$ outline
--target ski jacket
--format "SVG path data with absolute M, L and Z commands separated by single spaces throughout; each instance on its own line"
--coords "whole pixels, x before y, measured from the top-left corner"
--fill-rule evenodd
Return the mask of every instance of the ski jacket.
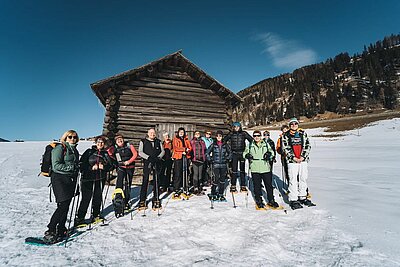
M 271 167 L 269 163 L 269 162 L 275 155 L 275 153 L 271 147 L 265 140 L 261 140 L 258 144 L 253 141 L 247 146 L 243 154 L 244 158 L 248 154 L 252 155 L 254 159 L 250 160 L 249 159 L 250 169 L 252 173 L 266 173 L 271 171 Z M 270 158 L 266 160 L 264 158 L 264 154 L 268 152 L 272 155 L 271 156 Z
M 276 152 L 282 156 L 284 156 L 284 152 L 282 148 L 282 140 L 283 136 L 284 135 L 280 134 L 279 139 L 278 137 L 276 148 Z
M 163 157 L 163 160 L 171 160 L 172 158 L 172 140 L 168 139 L 168 142 L 165 141 L 165 139 L 162 143 L 165 153 Z
M 71 174 L 69 175 L 77 174 L 79 170 L 79 153 L 75 146 L 71 146 L 68 142 L 63 142 L 62 145 L 58 145 L 52 150 L 51 154 L 52 168 L 52 172 L 63 174 Z
M 185 152 L 186 152 L 186 157 L 189 158 L 190 158 L 190 153 L 192 149 L 190 142 L 186 136 L 184 138 L 180 138 L 175 136 L 173 139 L 173 149 L 172 158 L 176 160 L 182 159 L 182 153 Z
M 240 130 L 236 132 L 234 131 L 229 134 L 224 138 L 224 142 L 229 142 L 230 146 L 231 149 L 233 153 L 240 153 L 242 154 L 246 147 L 246 145 L 245 141 L 247 140 L 252 143 L 253 139 L 247 132 L 240 129 Z
M 160 159 L 164 156 L 165 152 L 160 140 L 156 138 L 153 140 L 151 140 L 147 138 L 140 140 L 139 147 L 139 154 L 145 161 L 149 159 L 149 157 L 152 157 Z
M 126 142 L 125 142 L 123 146 L 121 148 L 117 145 L 112 146 L 108 149 L 108 153 L 110 156 L 114 161 L 117 166 L 124 168 L 130 169 L 135 168 L 135 159 L 137 158 L 138 154 L 134 146 Z M 120 163 L 127 161 L 128 161 L 128 165 L 123 165 Z M 120 159 L 122 160 L 118 161 L 118 157 L 122 158 Z
M 99 151 L 95 145 L 85 151 L 81 157 L 80 162 L 80 168 L 82 175 L 82 180 L 92 181 L 97 180 L 105 180 L 107 172 L 111 171 L 113 166 L 112 160 L 105 149 L 100 150 Z M 103 170 L 97 169 L 99 170 L 92 170 L 93 166 L 100 163 L 104 166 Z
M 207 157 L 207 160 L 213 164 L 214 168 L 227 168 L 227 163 L 232 160 L 232 154 L 229 145 L 225 143 L 218 144 L 217 141 L 213 141 L 215 142 L 208 148 L 206 153 Z
M 206 160 L 206 145 L 203 139 L 199 138 L 200 139 L 194 138 L 189 142 L 191 143 L 192 151 L 192 160 L 195 162 L 205 162 Z
M 304 130 L 300 129 L 296 130 L 298 131 L 292 131 L 290 130 L 286 132 L 283 136 L 282 141 L 282 150 L 285 154 L 288 163 L 297 163 L 294 161 L 295 155 L 295 146 L 299 146 L 300 148 L 300 156 L 304 158 L 304 161 L 309 161 L 309 155 L 311 148 L 310 142 L 308 137 Z
M 208 138 L 207 139 L 205 136 L 201 137 L 201 139 L 205 142 L 206 148 L 207 149 L 214 143 L 214 139 L 212 137 Z

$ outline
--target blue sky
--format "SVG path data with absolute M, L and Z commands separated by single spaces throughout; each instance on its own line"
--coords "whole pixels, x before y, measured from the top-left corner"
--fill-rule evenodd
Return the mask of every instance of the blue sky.
M 83 1 L 27 1 L 1 0 L 0 5 L 0 126 L 0 137 L 5 139 L 46 140 L 57 138 L 67 129 L 76 129 L 82 138 L 101 134 L 104 109 L 90 89 L 90 83 L 139 66 L 182 48 L 185 56 L 233 91 L 237 92 L 263 79 L 292 71 L 301 66 L 323 61 L 345 50 L 351 54 L 362 51 L 364 44 L 373 43 L 387 35 L 399 33 L 400 17 L 400 1 L 234 1 Z

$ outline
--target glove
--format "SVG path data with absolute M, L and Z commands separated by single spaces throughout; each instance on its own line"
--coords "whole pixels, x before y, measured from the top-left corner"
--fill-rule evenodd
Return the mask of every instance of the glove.
M 269 152 L 267 152 L 263 155 L 263 159 L 267 161 L 271 161 L 272 159 L 272 153 L 268 151 Z
M 249 153 L 245 155 L 245 158 L 249 160 L 253 160 L 254 159 L 253 155 L 252 155 Z
M 158 158 L 154 156 L 150 156 L 148 159 L 150 163 L 154 163 L 153 164 L 157 162 L 158 160 Z

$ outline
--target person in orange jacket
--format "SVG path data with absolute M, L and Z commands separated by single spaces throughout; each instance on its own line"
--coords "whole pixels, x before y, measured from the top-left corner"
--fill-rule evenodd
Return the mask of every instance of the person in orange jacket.
M 183 191 L 183 185 L 184 159 L 186 163 L 185 169 L 186 173 L 188 172 L 188 160 L 186 160 L 190 158 L 190 153 L 192 149 L 191 144 L 186 134 L 185 128 L 181 127 L 178 131 L 176 135 L 173 139 L 172 152 L 172 157 L 174 161 L 174 198 L 179 198 Z

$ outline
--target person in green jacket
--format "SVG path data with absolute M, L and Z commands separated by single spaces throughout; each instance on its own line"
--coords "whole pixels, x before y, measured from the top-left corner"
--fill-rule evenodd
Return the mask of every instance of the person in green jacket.
M 243 154 L 244 157 L 249 160 L 250 169 L 253 182 L 255 199 L 256 205 L 256 209 L 259 210 L 266 209 L 265 205 L 262 200 L 261 181 L 263 181 L 266 189 L 268 202 L 267 205 L 272 208 L 278 208 L 279 205 L 274 199 L 272 183 L 272 176 L 271 167 L 269 163 L 275 156 L 274 152 L 270 145 L 264 140 L 261 137 L 261 132 L 257 130 L 253 134 L 254 141 L 252 141 L 246 148 Z
M 60 140 L 61 144 L 58 144 L 51 152 L 51 183 L 56 200 L 57 208 L 53 214 L 48 225 L 48 229 L 44 235 L 44 241 L 48 243 L 54 243 L 59 241 L 66 237 L 67 233 L 67 229 L 65 225 L 67 218 L 69 208 L 71 201 L 76 194 L 76 186 L 79 169 L 79 154 L 76 148 L 79 138 L 77 132 L 73 130 L 69 130 L 63 134 Z

